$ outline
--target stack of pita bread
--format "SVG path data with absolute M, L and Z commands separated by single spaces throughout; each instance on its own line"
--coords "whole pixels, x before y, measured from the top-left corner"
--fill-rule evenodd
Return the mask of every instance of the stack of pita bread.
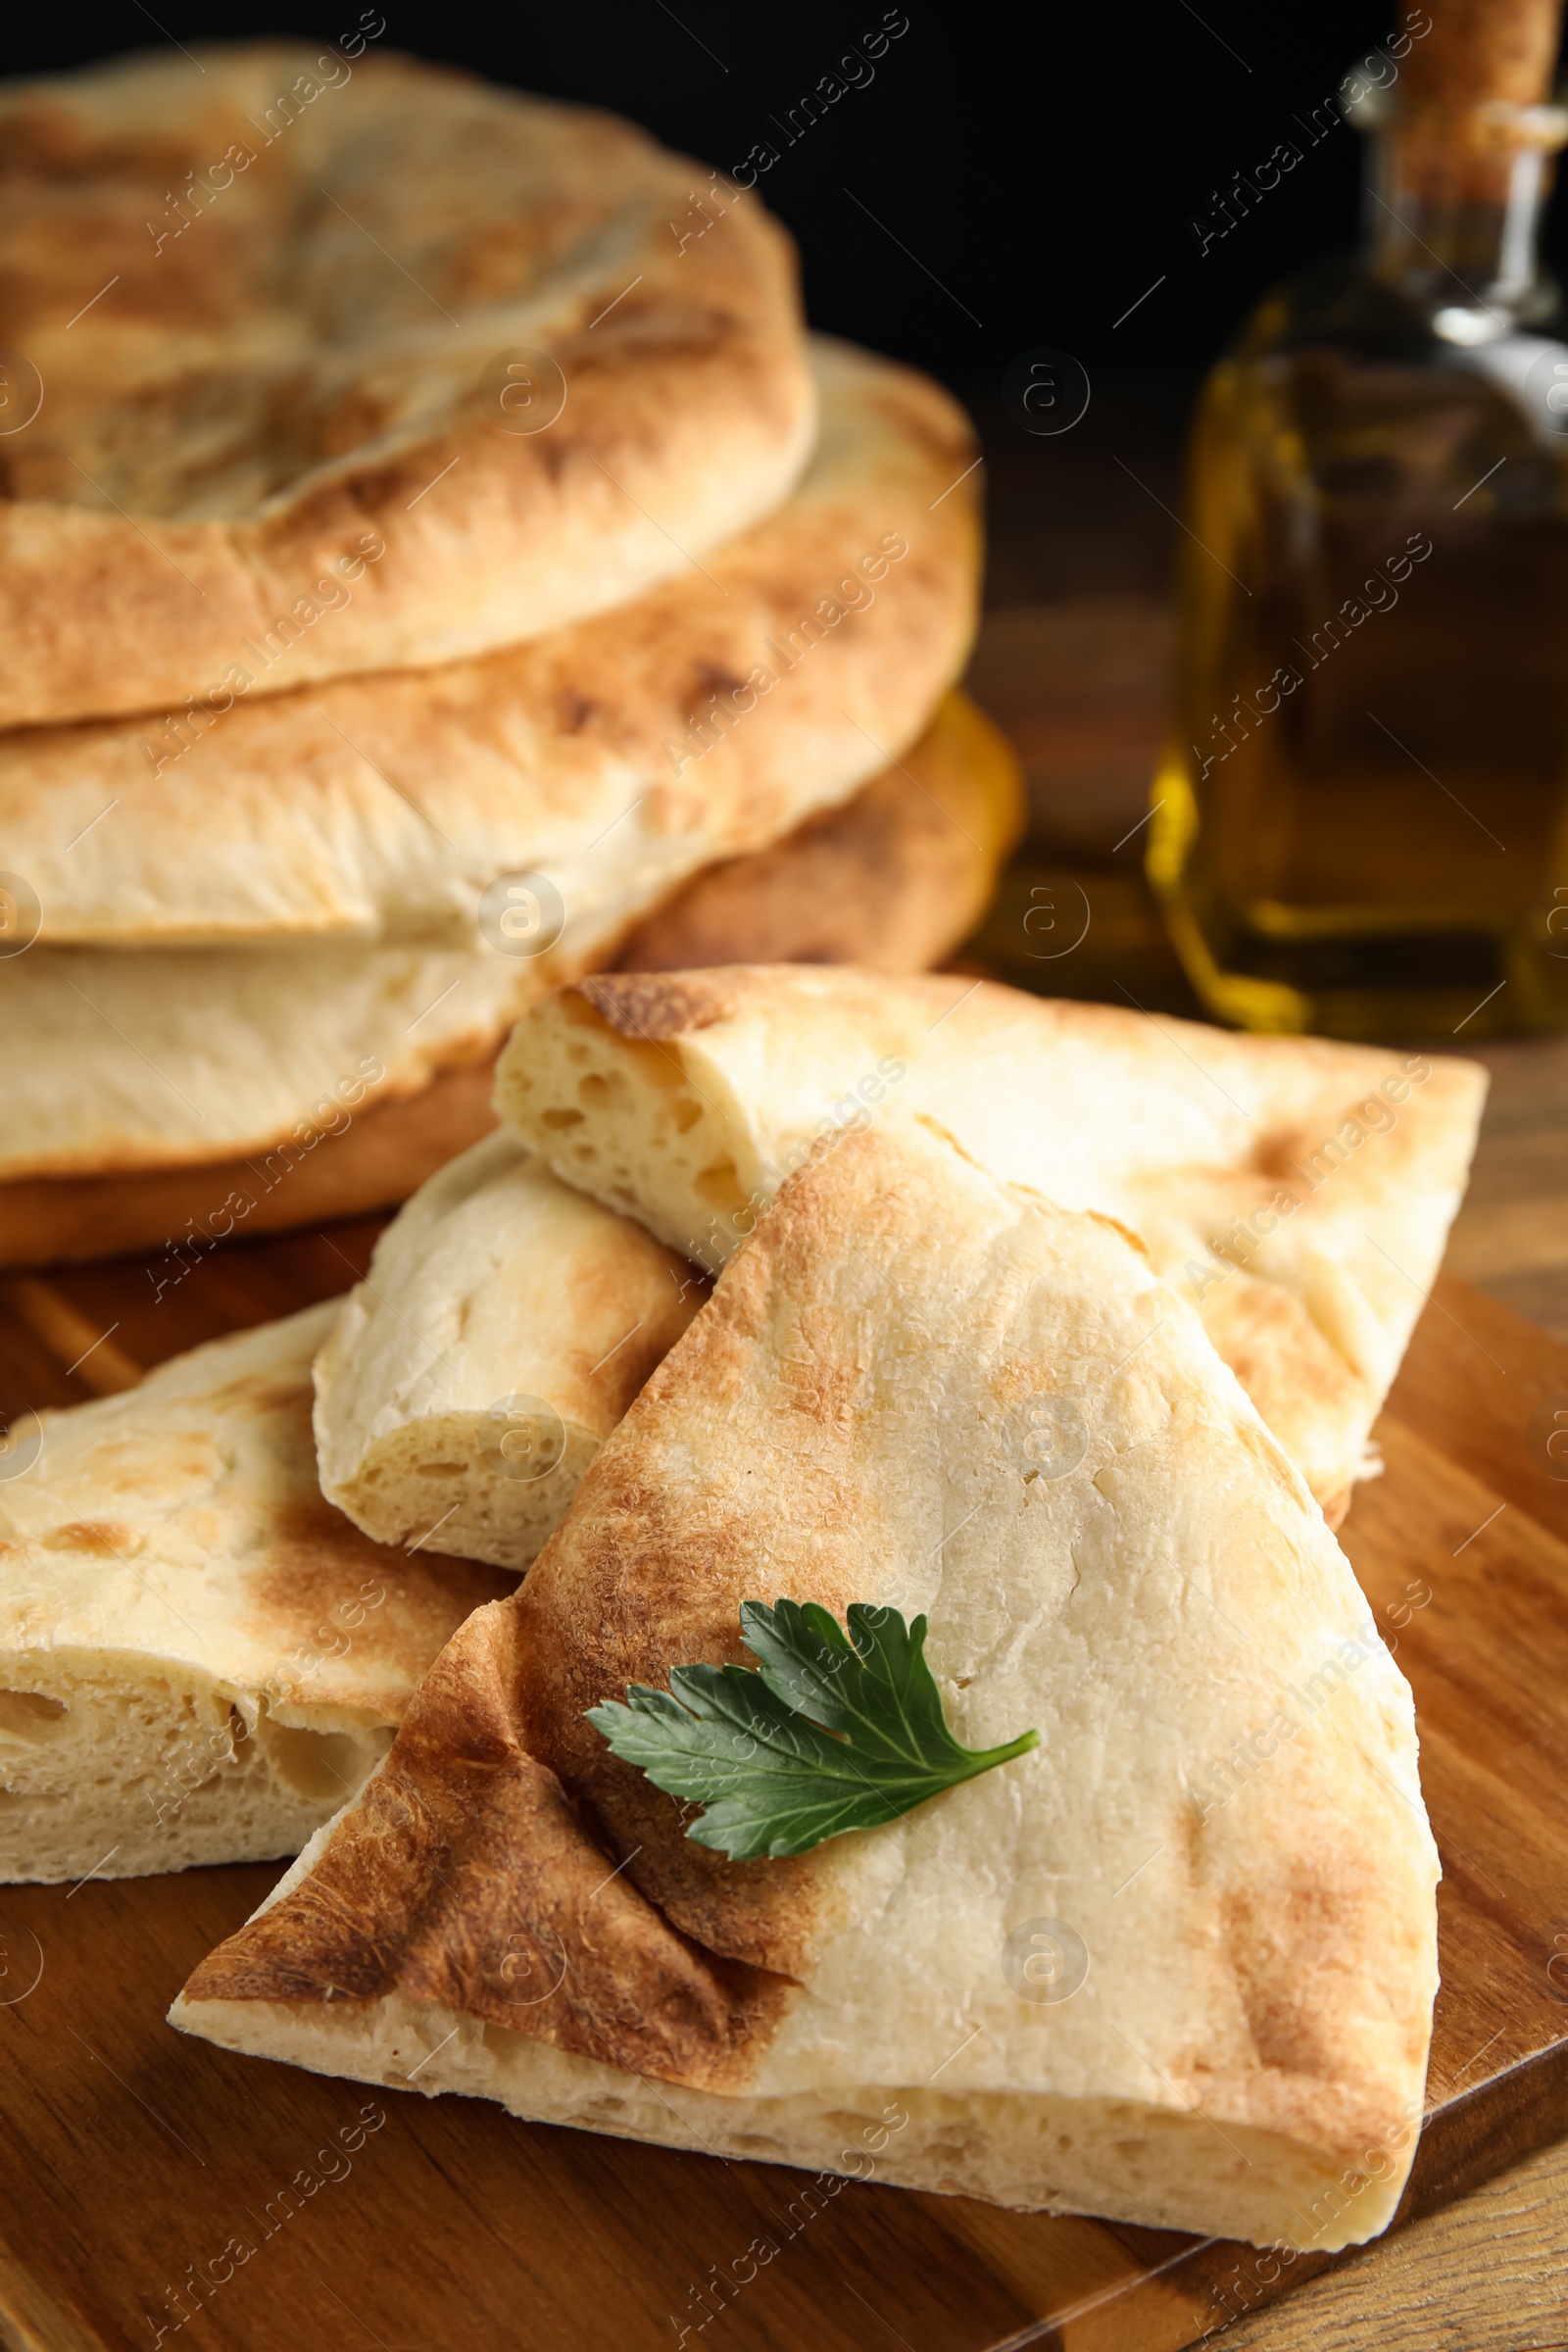
M 448 1166 L 398 1216 L 348 1301 L 172 1365 L 132 1396 L 62 1415 L 43 1432 L 42 1484 L 5 1529 L 22 1597 L 0 1635 L 21 1737 L 34 1736 L 32 1858 L 104 1834 L 146 1783 L 165 1690 L 337 1739 L 332 1769 L 357 1782 L 252 1920 L 195 1970 L 172 2020 L 228 2048 L 390 2085 L 489 2096 L 527 2118 L 867 2178 L 979 2198 L 1326 2250 L 1375 2235 L 1396 2210 L 1418 2132 L 1436 1972 L 1436 1855 L 1421 1798 L 1411 1702 L 1333 1534 L 1463 1188 L 1485 1078 L 1472 1064 L 1301 1040 L 1246 1038 L 964 983 L 806 967 L 588 978 L 523 1016 L 497 1071 L 501 1132 Z M 601 1735 L 606 1707 L 700 1668 L 748 1666 L 742 1604 L 784 1601 L 927 1620 L 929 1666 L 951 1735 L 1009 1759 L 870 1827 L 736 1861 L 692 1837 L 693 1815 Z M 397 1657 L 347 1654 L 317 1697 L 267 1670 L 283 1522 L 316 1474 L 358 1582 L 366 1558 L 449 1574 L 452 1627 L 403 1620 Z M 212 1772 L 201 1850 L 249 1851 L 287 1808 L 228 1760 Z M 286 1411 L 291 1435 L 208 1459 L 218 1417 Z M 125 1555 L 94 1605 L 76 1584 L 90 1543 Z M 315 1464 L 299 1408 L 299 1365 L 315 1344 Z M 196 1557 L 201 1515 L 234 1535 Z M 156 1867 L 196 1857 L 170 1838 Z
M 274 45 L 151 55 L 0 91 L 8 166 L 0 227 L 8 320 L 0 626 L 0 1261 L 21 1262 L 270 1225 L 394 1200 L 488 1122 L 483 1088 L 451 1078 L 487 1061 L 520 1009 L 565 978 L 622 963 L 640 969 L 766 955 L 920 970 L 943 958 L 976 920 L 1018 821 L 1017 772 L 995 731 L 952 692 L 973 635 L 978 577 L 973 443 L 961 413 L 927 379 L 803 330 L 789 241 L 755 199 L 604 114 L 530 99 L 366 47 L 355 56 Z M 447 1083 L 427 1119 L 399 1124 L 396 1105 Z

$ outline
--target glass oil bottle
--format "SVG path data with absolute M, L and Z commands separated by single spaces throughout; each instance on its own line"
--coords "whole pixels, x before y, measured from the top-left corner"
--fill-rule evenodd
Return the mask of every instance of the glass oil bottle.
M 1520 59 L 1494 55 L 1508 1 L 1432 3 L 1431 54 L 1347 110 L 1371 146 L 1362 256 L 1318 268 L 1267 298 L 1203 389 L 1191 440 L 1174 727 L 1154 794 L 1149 869 L 1188 975 L 1212 1012 L 1248 1027 L 1358 1037 L 1486 1033 L 1568 1024 L 1568 345 L 1557 339 L 1559 297 L 1536 264 L 1536 226 L 1568 113 L 1519 94 Z M 1526 0 L 1538 36 L 1524 71 L 1546 86 L 1556 11 Z

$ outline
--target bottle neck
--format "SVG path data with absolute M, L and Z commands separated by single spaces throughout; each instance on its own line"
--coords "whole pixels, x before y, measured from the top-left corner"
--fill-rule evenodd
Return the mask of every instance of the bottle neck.
M 1552 308 L 1556 292 L 1540 273 L 1538 228 L 1552 180 L 1556 150 L 1568 137 L 1568 113 L 1555 106 L 1522 107 L 1495 103 L 1472 109 L 1356 110 L 1357 125 L 1371 132 L 1364 203 L 1365 255 L 1371 272 L 1424 312 L 1438 335 L 1458 344 L 1482 344 L 1544 318 Z

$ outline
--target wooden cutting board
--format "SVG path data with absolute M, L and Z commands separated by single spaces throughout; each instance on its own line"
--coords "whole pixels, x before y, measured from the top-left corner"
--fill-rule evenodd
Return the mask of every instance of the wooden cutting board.
M 809 2176 L 520 2125 L 485 2103 L 378 2091 L 231 2055 L 173 2034 L 163 2013 L 196 1961 L 248 1915 L 277 1872 L 248 1865 L 153 1880 L 0 1890 L 0 2341 L 27 2352 L 94 2352 L 191 2340 L 238 2352 L 365 2344 L 392 2352 L 637 2352 L 712 2344 L 727 2352 L 1011 2351 L 1029 2343 L 1077 2352 L 1175 2352 L 1329 2264 L 1152 2230 L 1037 2216 L 863 2183 L 812 2185 Z M 1380 1429 L 1388 1475 L 1360 1490 L 1344 1540 L 1417 1698 L 1426 1791 L 1446 1869 L 1440 1906 L 1443 1968 L 1425 2125 L 1403 2216 L 1434 2209 L 1568 2128 L 1568 1481 L 1545 1447 L 1552 1410 L 1568 1415 L 1568 1351 L 1479 1293 L 1446 1279 L 1425 1314 Z M 122 1386 L 179 1348 L 339 1292 L 365 1264 L 377 1226 L 368 1222 L 214 1252 L 172 1289 L 135 1260 L 0 1285 L 0 1388 L 39 1405 Z

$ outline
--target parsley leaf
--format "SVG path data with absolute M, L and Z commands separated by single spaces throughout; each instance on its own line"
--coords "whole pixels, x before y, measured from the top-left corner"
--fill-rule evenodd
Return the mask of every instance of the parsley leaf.
M 640 1768 L 659 1788 L 706 1807 L 686 1835 L 736 1859 L 799 1854 L 844 1832 L 887 1824 L 942 1791 L 1036 1747 L 1040 1734 L 1032 1729 L 1004 1745 L 978 1751 L 962 1747 L 947 1725 L 939 1690 L 922 1653 L 928 1621 L 921 1615 L 908 1624 L 896 1609 L 850 1603 L 847 1631 L 820 1605 L 780 1598 L 774 1607 L 754 1600 L 740 1604 L 741 1630 L 761 1670 L 698 1664 L 671 1669 L 668 1691 L 629 1685 L 626 1703 L 608 1701 L 586 1712 L 616 1755 Z

